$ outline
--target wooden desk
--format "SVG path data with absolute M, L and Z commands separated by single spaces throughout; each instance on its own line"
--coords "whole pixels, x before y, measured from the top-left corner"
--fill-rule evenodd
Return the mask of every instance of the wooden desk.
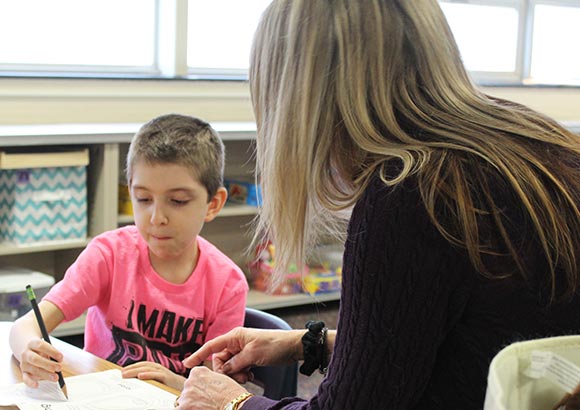
M 61 351 L 64 355 L 63 368 L 63 376 L 66 377 L 112 369 L 120 369 L 120 366 L 100 358 L 75 346 L 53 337 L 51 337 L 51 343 Z M 18 383 L 22 381 L 21 372 L 17 361 L 12 354 L 9 344 L 9 332 L 12 322 L 6 322 L 0 321 L 0 385 L 5 385 Z M 147 381 L 150 383 L 179 396 L 180 392 L 155 381 Z M 3 407 L 3 409 L 10 409 L 10 407 Z M 14 406 L 13 409 L 18 410 Z

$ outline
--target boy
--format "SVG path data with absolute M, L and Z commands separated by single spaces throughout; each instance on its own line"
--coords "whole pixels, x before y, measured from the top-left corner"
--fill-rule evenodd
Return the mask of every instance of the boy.
M 198 349 L 204 342 L 243 324 L 248 286 L 242 271 L 232 261 L 199 235 L 204 223 L 213 220 L 225 203 L 228 194 L 223 185 L 224 147 L 216 132 L 207 123 L 190 116 L 170 114 L 156 118 L 144 125 L 133 138 L 128 152 L 126 173 L 134 212 L 135 224 L 104 233 L 94 238 L 67 271 L 64 278 L 52 288 L 39 305 L 49 333 L 64 320 L 72 320 L 88 309 L 85 330 L 85 350 L 125 367 L 122 376 L 156 380 L 181 390 L 188 371 L 180 361 Z M 55 380 L 63 355 L 42 339 L 34 315 L 30 312 L 14 323 L 10 336 L 11 348 L 21 367 L 24 383 L 37 388 L 39 379 Z

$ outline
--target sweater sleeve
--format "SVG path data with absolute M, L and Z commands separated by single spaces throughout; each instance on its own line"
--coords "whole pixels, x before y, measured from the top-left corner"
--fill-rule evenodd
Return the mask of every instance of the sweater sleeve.
M 465 256 L 450 246 L 431 223 L 414 184 L 405 183 L 394 189 L 387 187 L 377 178 L 371 184 L 354 209 L 349 228 L 343 265 L 343 286 L 337 338 L 328 373 L 315 396 L 309 402 L 295 398 L 276 402 L 260 397 L 249 399 L 244 406 L 244 410 L 263 409 L 332 409 L 365 410 L 375 408 L 394 410 L 415 408 L 422 399 L 436 361 L 438 348 L 461 314 L 469 293 L 469 282 L 461 268 L 466 266 Z

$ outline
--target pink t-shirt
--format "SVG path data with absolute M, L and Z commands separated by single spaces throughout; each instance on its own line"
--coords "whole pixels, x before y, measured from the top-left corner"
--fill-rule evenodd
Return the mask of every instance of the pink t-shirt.
M 100 235 L 94 238 L 67 271 L 63 280 L 57 283 L 43 299 L 52 302 L 61 309 L 67 321 L 76 318 L 88 309 L 85 330 L 85 350 L 122 366 L 141 361 L 154 361 L 179 374 L 188 374 L 181 361 L 199 348 L 204 342 L 243 324 L 248 287 L 244 274 L 238 266 L 205 239 L 198 237 L 199 259 L 194 271 L 184 284 L 173 284 L 160 277 L 150 264 L 147 244 L 141 237 L 135 226 L 127 226 Z

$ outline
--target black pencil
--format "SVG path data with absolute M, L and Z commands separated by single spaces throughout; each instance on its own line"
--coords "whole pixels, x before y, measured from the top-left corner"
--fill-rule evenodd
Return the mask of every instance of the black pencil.
M 26 291 L 31 304 L 35 314 L 43 339 L 50 344 L 51 344 L 49 336 L 43 319 L 38 306 L 36 299 L 35 294 L 31 286 L 27 284 Z M 68 397 L 66 385 L 61 371 L 57 371 L 58 378 L 58 382 L 61 389 L 67 399 Z M 56 361 L 52 357 L 51 360 Z

